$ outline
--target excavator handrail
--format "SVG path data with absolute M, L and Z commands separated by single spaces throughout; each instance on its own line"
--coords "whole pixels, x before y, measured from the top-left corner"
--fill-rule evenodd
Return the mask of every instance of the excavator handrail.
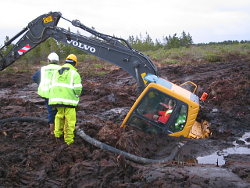
M 77 19 L 71 21 L 63 17 L 62 18 L 72 23 L 73 26 L 78 27 L 96 36 L 98 36 L 98 37 L 108 41 L 112 39 L 120 40 L 121 41 L 125 43 L 129 48 L 129 49 L 133 50 L 133 49 L 129 43 L 128 44 L 127 40 L 120 38 L 119 38 L 112 36 L 108 35 L 98 32 L 95 30 L 88 27 L 83 24 L 78 20 L 75 20 Z
M 187 81 L 178 86 L 182 87 L 187 84 L 189 83 L 194 86 L 194 90 L 189 92 L 195 93 L 197 89 L 197 85 L 191 81 Z

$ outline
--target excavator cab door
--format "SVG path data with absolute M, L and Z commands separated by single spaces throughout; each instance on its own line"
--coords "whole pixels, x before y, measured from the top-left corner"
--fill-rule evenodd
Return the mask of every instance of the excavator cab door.
M 147 132 L 154 132 L 161 133 L 165 132 L 165 131 L 167 124 L 166 116 L 167 111 L 171 111 L 171 113 L 168 113 L 168 117 L 172 116 L 173 111 L 172 109 L 170 110 L 168 105 L 170 100 L 174 101 L 174 105 L 176 103 L 175 99 L 174 99 L 170 96 L 166 95 L 163 93 L 156 90 L 152 90 L 145 95 L 138 106 L 135 110 L 135 114 L 138 114 L 137 118 L 133 118 L 133 119 L 130 124 L 135 124 L 133 125 L 138 126 L 143 130 Z M 140 116 L 141 118 L 138 124 L 138 119 Z M 137 119 L 136 121 L 133 120 Z

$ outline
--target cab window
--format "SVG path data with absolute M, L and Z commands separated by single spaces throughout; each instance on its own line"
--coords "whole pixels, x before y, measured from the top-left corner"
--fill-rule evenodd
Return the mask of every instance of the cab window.
M 129 123 L 129 125 L 136 126 L 143 130 L 143 131 L 150 132 L 155 132 L 159 133 L 163 132 L 166 128 L 166 126 L 173 115 L 171 114 L 173 113 L 177 103 L 177 100 L 173 98 L 168 95 L 157 90 L 153 90 L 145 94 L 144 98 L 140 101 L 138 106 L 136 107 L 134 111 L 134 115 L 131 119 Z
M 174 132 L 177 132 L 183 130 L 184 127 L 186 123 L 187 117 L 187 111 L 188 109 L 186 105 L 182 104 L 180 108 L 179 108 L 177 112 L 174 120 L 170 127 L 170 130 Z
M 156 91 L 152 91 L 148 93 L 148 94 L 141 103 L 138 107 L 137 110 L 138 113 L 148 119 L 153 120 L 161 124 L 166 124 L 168 120 L 171 115 L 176 104 L 176 100 L 175 100 L 171 98 L 165 94 Z

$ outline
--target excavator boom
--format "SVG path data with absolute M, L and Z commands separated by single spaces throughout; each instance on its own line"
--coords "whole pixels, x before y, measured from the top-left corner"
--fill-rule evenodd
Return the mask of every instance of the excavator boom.
M 90 37 L 84 36 L 80 34 L 71 32 L 63 28 L 57 27 L 60 18 L 64 19 L 68 21 L 70 20 L 64 18 L 60 12 L 50 12 L 50 13 L 42 15 L 37 18 L 31 22 L 19 33 L 4 45 L 2 48 L 9 45 L 15 39 L 23 34 L 22 38 L 16 43 L 9 53 L 5 56 L 1 55 L 2 59 L 0 59 L 0 70 L 2 70 L 9 66 L 26 53 L 34 48 L 46 40 L 51 37 L 58 41 L 62 42 L 66 44 L 74 47 L 99 58 L 116 65 L 122 68 L 135 78 L 137 82 L 137 92 L 141 93 L 145 87 L 145 83 L 143 80 L 143 76 L 147 73 L 158 75 L 157 69 L 148 57 L 142 53 L 132 48 L 126 40 L 120 38 L 114 37 L 100 33 L 92 29 L 87 27 L 77 20 L 70 21 L 73 26 L 80 28 L 92 34 L 94 36 Z

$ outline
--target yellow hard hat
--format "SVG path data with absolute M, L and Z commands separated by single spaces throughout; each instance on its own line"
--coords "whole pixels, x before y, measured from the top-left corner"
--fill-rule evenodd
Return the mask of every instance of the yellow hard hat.
M 76 66 L 77 64 L 77 57 L 73 54 L 71 54 L 67 56 L 66 61 L 67 62 L 67 60 L 70 60 L 74 61 Z M 69 62 L 71 61 L 68 61 Z

